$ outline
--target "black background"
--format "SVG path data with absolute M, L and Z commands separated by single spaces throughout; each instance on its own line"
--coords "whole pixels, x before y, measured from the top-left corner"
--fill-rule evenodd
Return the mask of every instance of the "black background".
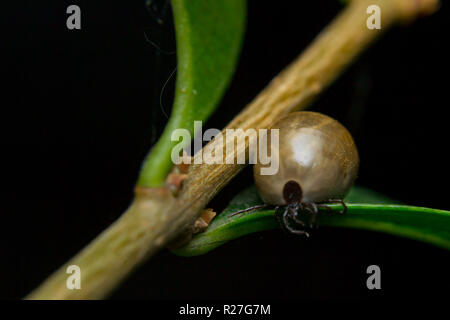
M 143 1 L 126 2 L 96 1 L 18 1 L 14 8 L 7 9 L 1 22 L 6 35 L 1 42 L 4 68 L 0 122 L 2 242 L 0 298 L 21 298 L 86 245 L 117 218 L 129 204 L 141 161 L 160 133 L 166 121 L 159 102 L 161 89 L 176 65 L 176 54 L 168 54 L 175 46 L 169 8 L 163 26 L 158 26 Z M 320 228 L 311 240 L 290 238 L 277 231 L 251 235 L 232 242 L 206 255 L 193 258 L 179 258 L 164 250 L 138 269 L 111 297 L 165 299 L 256 298 L 433 297 L 450 285 L 448 252 L 429 245 L 387 235 L 354 230 Z M 331 115 L 347 126 L 354 135 L 361 155 L 361 169 L 358 183 L 410 204 L 450 210 L 448 199 L 448 136 L 448 62 L 450 50 L 446 46 L 449 28 L 449 5 L 445 2 L 439 13 L 408 26 L 392 29 L 349 68 L 347 72 L 314 103 L 311 109 Z M 337 0 L 317 1 L 263 1 L 249 0 L 246 38 L 238 68 L 228 92 L 207 126 L 221 128 L 283 68 L 304 49 L 342 7 Z M 247 170 L 221 193 L 212 207 L 219 209 L 245 184 L 251 184 L 251 172 Z M 372 264 L 380 265 L 382 272 L 382 291 L 374 292 L 366 290 L 366 267 Z M 82 11 L 82 30 L 67 30 L 66 24 L 68 4 L 78 4 Z M 172 78 L 162 96 L 163 108 L 169 113 L 174 83 Z M 145 40 L 144 32 L 158 45 L 159 49 Z

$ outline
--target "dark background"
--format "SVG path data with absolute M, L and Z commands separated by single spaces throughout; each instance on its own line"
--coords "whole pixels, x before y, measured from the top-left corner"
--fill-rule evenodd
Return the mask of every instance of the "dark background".
M 20 1 L 3 15 L 1 26 L 6 35 L 1 42 L 4 80 L 0 120 L 0 153 L 2 219 L 1 298 L 21 298 L 86 245 L 117 218 L 129 204 L 141 161 L 161 131 L 166 120 L 159 104 L 161 89 L 176 65 L 170 8 L 156 17 L 147 10 L 144 1 Z M 310 298 L 437 296 L 450 285 L 448 252 L 430 245 L 388 235 L 354 230 L 320 228 L 311 240 L 288 237 L 277 231 L 251 235 L 232 242 L 206 255 L 193 258 L 179 258 L 164 250 L 142 266 L 113 294 L 112 298 Z M 410 26 L 392 29 L 361 58 L 313 104 L 312 109 L 335 117 L 348 127 L 355 137 L 361 155 L 361 168 L 358 183 L 409 204 L 450 210 L 448 199 L 448 127 L 448 62 L 450 51 L 446 45 L 449 28 L 449 5 L 446 1 L 439 12 Z M 221 128 L 285 66 L 298 55 L 342 7 L 337 0 L 317 1 L 249 1 L 248 7 L 248 27 L 240 62 L 233 81 L 221 105 L 208 123 L 209 127 Z M 220 209 L 244 184 L 251 184 L 251 172 L 247 170 L 220 194 L 213 207 Z M 366 267 L 372 264 L 380 265 L 382 272 L 382 291 L 370 292 L 366 289 Z M 82 11 L 82 30 L 67 30 L 65 10 L 69 4 L 78 4 Z M 164 109 L 169 113 L 174 83 L 172 78 L 162 96 Z M 156 18 L 164 19 L 163 27 L 156 23 Z M 158 47 L 146 41 L 144 32 Z

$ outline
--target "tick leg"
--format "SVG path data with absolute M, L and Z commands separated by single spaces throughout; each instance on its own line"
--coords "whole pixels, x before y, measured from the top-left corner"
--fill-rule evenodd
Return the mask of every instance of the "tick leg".
M 264 204 L 263 205 L 259 205 L 255 206 L 242 210 L 239 211 L 234 213 L 229 216 L 230 217 L 247 212 L 255 211 L 256 210 L 266 208 L 272 207 L 270 206 L 272 205 Z
M 300 235 L 304 236 L 309 237 L 309 233 L 305 229 L 305 224 L 300 220 L 295 218 L 295 212 L 298 210 L 296 206 L 290 206 L 284 207 L 284 211 L 282 213 L 277 209 L 281 208 L 277 206 L 275 210 L 275 216 L 280 226 L 283 230 L 295 235 Z M 296 226 L 292 226 L 292 222 L 294 222 Z
M 312 229 L 317 229 L 318 226 L 316 222 L 317 220 L 318 213 L 318 209 L 317 205 L 313 202 L 307 203 L 308 206 L 310 206 L 310 210 L 311 216 L 309 226 Z
M 283 214 L 278 214 L 276 215 L 280 225 L 284 231 L 287 231 L 292 234 L 305 236 L 309 238 L 309 234 L 305 229 L 305 224 L 301 221 L 298 222 L 296 227 L 291 226 L 292 221 L 296 222 L 293 218 L 293 213 L 292 208 L 288 207 L 283 211 Z
M 290 226 L 289 222 L 285 221 L 285 227 L 288 232 L 295 235 L 299 235 L 309 237 L 310 235 L 305 229 L 295 228 L 291 226 Z
M 291 217 L 294 222 L 303 226 L 305 226 L 305 223 L 300 219 L 299 214 L 301 212 L 305 211 L 305 209 L 302 203 L 299 203 L 292 207 L 291 208 Z
M 299 207 L 295 214 L 295 221 L 300 221 L 299 217 L 299 213 L 302 212 L 306 212 L 310 214 L 310 218 L 308 226 L 311 229 L 316 229 L 317 227 L 317 222 L 316 224 L 318 213 L 318 207 L 315 203 L 311 202 L 302 202 L 304 203 L 300 203 Z
M 331 211 L 331 208 L 328 207 L 327 204 L 340 204 L 343 208 L 343 210 L 339 211 L 339 214 L 345 214 L 347 211 L 347 207 L 345 203 L 342 199 L 330 199 L 328 200 L 322 201 L 318 203 L 318 206 L 322 208 L 327 208 L 328 211 Z
M 297 210 L 296 208 L 288 207 L 285 211 L 283 215 L 283 223 L 285 228 L 291 233 L 296 235 L 300 235 L 308 237 L 311 235 L 305 230 L 305 225 L 303 221 L 296 219 L 296 214 Z M 297 228 L 292 227 L 290 224 L 289 218 L 297 224 Z

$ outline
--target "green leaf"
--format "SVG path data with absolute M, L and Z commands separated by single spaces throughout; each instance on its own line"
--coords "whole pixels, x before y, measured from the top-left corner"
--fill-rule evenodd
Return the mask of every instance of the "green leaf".
M 172 4 L 176 34 L 177 54 L 177 79 L 174 103 L 169 121 L 162 135 L 147 157 L 143 165 L 138 182 L 138 186 L 149 187 L 161 186 L 172 166 L 171 155 L 172 149 L 179 141 L 172 142 L 171 137 L 173 130 L 181 128 L 189 130 L 192 138 L 194 134 L 194 121 L 205 121 L 215 109 L 223 95 L 230 81 L 237 63 L 245 29 L 246 9 L 246 0 L 204 0 L 200 1 L 186 0 L 172 0 Z M 189 140 L 182 143 L 189 144 Z
M 343 215 L 337 213 L 343 208 L 339 205 L 330 205 L 332 212 L 321 210 L 318 217 L 318 225 L 323 226 L 354 228 L 387 233 L 426 242 L 443 248 L 450 249 L 450 212 L 441 210 L 393 204 L 394 201 L 375 192 L 361 187 L 354 187 L 345 200 L 347 207 L 347 212 Z M 229 241 L 251 233 L 279 228 L 275 218 L 273 210 L 262 210 L 244 213 L 233 216 L 235 212 L 255 205 L 262 204 L 255 187 L 249 187 L 234 198 L 226 209 L 214 219 L 206 231 L 197 235 L 184 247 L 174 250 L 174 253 L 183 256 L 194 256 L 204 254 Z M 385 205 L 379 203 L 384 200 Z M 368 203 L 361 203 L 363 200 Z

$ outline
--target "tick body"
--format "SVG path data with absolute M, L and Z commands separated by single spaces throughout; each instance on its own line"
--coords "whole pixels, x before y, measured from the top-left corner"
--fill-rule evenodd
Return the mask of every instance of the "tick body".
M 254 167 L 254 177 L 256 186 L 261 197 L 266 205 L 283 206 L 284 210 L 279 217 L 282 224 L 289 232 L 308 235 L 304 224 L 299 218 L 299 212 L 308 212 L 312 213 L 310 225 L 314 225 L 318 209 L 326 203 L 339 202 L 343 204 L 342 200 L 353 184 L 358 172 L 359 164 L 359 158 L 356 146 L 351 135 L 344 126 L 337 121 L 320 113 L 310 112 L 296 112 L 283 117 L 273 125 L 271 129 L 279 129 L 279 150 L 278 155 L 274 155 L 279 162 L 279 171 L 273 175 L 261 175 L 261 167 L 265 166 L 257 163 Z

